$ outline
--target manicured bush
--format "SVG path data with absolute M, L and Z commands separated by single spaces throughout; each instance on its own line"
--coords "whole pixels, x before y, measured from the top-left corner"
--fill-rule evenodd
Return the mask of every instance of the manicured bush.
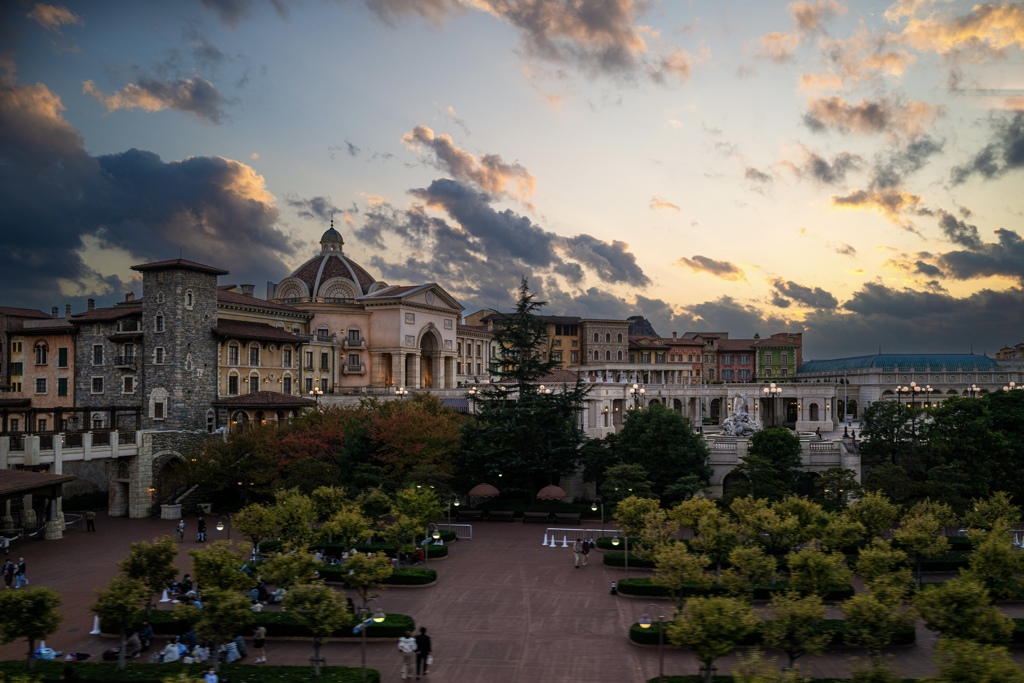
M 604 554 L 603 561 L 606 566 L 617 567 L 625 567 L 625 551 L 612 551 Z M 629 557 L 629 567 L 640 569 L 654 569 L 654 561 L 644 558 L 635 556 L 631 551 Z
M 628 578 L 617 581 L 617 589 L 620 594 L 648 597 L 670 597 L 671 593 L 668 588 L 654 584 L 651 578 Z M 683 588 L 682 595 L 686 597 L 706 597 L 726 595 L 727 591 L 722 585 L 715 585 L 704 587 L 692 584 Z M 780 581 L 768 586 L 759 586 L 754 589 L 753 600 L 769 600 L 773 595 L 793 590 L 787 581 Z M 830 591 L 822 598 L 827 601 L 839 601 L 847 599 L 855 593 L 852 585 L 845 588 Z
M 153 664 L 130 660 L 125 671 L 117 672 L 115 663 L 91 660 L 69 664 L 62 661 L 37 661 L 31 678 L 46 683 L 57 683 L 63 681 L 63 672 L 65 665 L 73 667 L 81 683 L 151 683 L 186 673 L 192 680 L 201 680 L 205 671 L 209 668 L 209 664 Z M 280 666 L 235 663 L 222 665 L 221 679 L 228 678 L 249 683 L 308 683 L 310 676 L 310 666 Z M 317 683 L 360 683 L 362 671 L 357 667 L 323 666 Z M 23 660 L 0 662 L 0 680 L 10 680 L 13 676 L 25 675 L 25 664 Z M 365 680 L 369 683 L 380 683 L 381 678 L 378 670 L 367 668 Z
M 255 613 L 250 626 L 246 627 L 246 631 L 250 631 L 258 626 L 265 626 L 268 637 L 305 637 L 312 638 L 312 633 L 304 626 L 295 623 L 288 612 L 266 612 Z M 398 638 L 408 631 L 414 630 L 415 623 L 412 617 L 402 614 L 388 613 L 383 623 L 370 625 L 366 630 L 368 638 Z M 184 634 L 188 629 L 188 624 L 176 618 L 173 611 L 165 610 L 153 611 L 149 619 L 156 636 L 172 637 Z M 350 626 L 345 626 L 333 633 L 331 637 L 343 638 L 354 637 Z M 131 630 L 141 629 L 142 621 L 146 618 L 144 612 L 140 612 Z M 113 632 L 101 623 L 101 630 L 105 633 Z
M 628 637 L 632 642 L 643 645 L 658 645 L 658 625 L 655 621 L 649 628 L 643 628 L 637 623 L 630 627 Z M 847 623 L 843 620 L 826 619 L 818 626 L 818 631 L 831 634 L 831 640 L 828 647 L 836 647 L 843 646 Z M 916 630 L 912 627 L 899 631 L 894 638 L 893 645 L 908 645 L 916 642 Z M 746 646 L 762 645 L 763 641 L 763 624 L 740 644 Z M 672 647 L 666 638 L 665 643 L 666 647 Z M 666 629 L 669 622 L 665 620 Z

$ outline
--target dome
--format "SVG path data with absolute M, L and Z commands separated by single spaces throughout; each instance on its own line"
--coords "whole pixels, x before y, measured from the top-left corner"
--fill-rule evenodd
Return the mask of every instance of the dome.
M 280 283 L 276 295 L 278 299 L 322 298 L 333 299 L 352 299 L 368 294 L 377 281 L 363 267 L 347 258 L 343 252 L 344 241 L 342 236 L 332 225 L 323 235 L 320 241 L 322 251 L 313 258 L 303 264 Z
M 337 250 L 340 250 L 344 243 L 342 236 L 333 226 L 333 220 L 332 225 L 322 236 L 320 242 L 322 249 L 323 249 L 329 244 L 337 244 Z

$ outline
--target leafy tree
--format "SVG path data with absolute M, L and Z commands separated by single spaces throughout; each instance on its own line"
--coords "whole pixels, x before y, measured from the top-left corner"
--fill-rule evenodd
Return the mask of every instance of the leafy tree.
M 258 553 L 261 541 L 273 538 L 276 534 L 278 527 L 273 511 L 263 504 L 254 503 L 241 508 L 232 518 L 233 527 L 250 540 Z
M 816 529 L 803 524 L 800 516 L 796 514 L 783 514 L 766 499 L 748 496 L 744 498 L 737 498 L 732 501 L 730 509 L 740 528 L 741 533 L 748 539 L 760 545 L 770 554 L 784 554 L 816 535 Z
M 674 506 L 669 512 L 683 528 L 689 529 L 695 532 L 700 521 L 706 516 L 720 510 L 715 502 L 707 498 L 698 496 L 683 501 Z
M 276 423 L 271 425 L 255 425 L 231 436 L 227 441 L 215 440 L 207 443 L 203 455 L 192 462 L 190 476 L 192 481 L 211 493 L 213 498 L 236 509 L 255 500 L 267 500 L 280 481 L 281 469 L 281 441 L 283 432 Z
M 915 579 L 919 586 L 921 582 L 921 564 L 924 559 L 936 556 L 948 551 L 950 543 L 944 534 L 945 522 L 934 514 L 923 512 L 915 515 L 912 510 L 901 522 L 900 526 L 895 533 L 895 539 L 915 563 Z
M 149 590 L 141 580 L 118 576 L 109 581 L 107 589 L 98 589 L 97 594 L 97 601 L 90 607 L 104 625 L 115 627 L 120 637 L 120 649 L 118 657 L 117 671 L 125 671 L 126 641 L 128 629 L 133 625 L 138 615 L 139 606 L 150 596 Z
M 852 470 L 841 467 L 832 467 L 823 471 L 820 476 L 814 480 L 815 498 L 828 511 L 833 512 L 845 509 L 849 500 L 858 498 L 862 495 L 864 488 L 859 482 L 857 473 Z
M 350 557 L 346 565 L 349 571 L 345 578 L 346 585 L 356 592 L 361 601 L 361 606 L 366 606 L 370 599 L 376 597 L 380 594 L 381 583 L 393 573 L 394 568 L 390 559 L 384 553 L 379 553 L 369 556 L 358 553 Z
M 443 511 L 435 493 L 427 488 L 411 486 L 397 492 L 389 515 L 390 521 L 382 531 L 383 537 L 396 544 L 405 544 L 405 549 L 410 551 L 417 535 L 423 534 L 430 521 L 442 517 Z
M 295 551 L 293 552 L 279 553 L 260 565 L 261 576 L 268 582 L 273 585 L 290 590 L 294 586 L 311 582 L 319 564 L 308 551 Z
M 862 524 L 844 512 L 833 514 L 818 536 L 823 550 L 840 552 L 854 544 L 863 537 L 865 530 Z
M 745 476 L 745 480 L 737 482 L 733 495 L 738 496 L 749 495 L 770 500 L 780 500 L 786 496 L 793 495 L 802 476 L 802 453 L 799 437 L 788 429 L 783 427 L 776 427 L 756 432 L 751 438 L 749 450 L 734 472 Z
M 1021 593 L 1021 577 L 1024 572 L 1024 556 L 1015 550 L 1009 527 L 1005 525 L 1005 518 L 996 518 L 994 529 L 987 532 L 973 529 L 968 533 L 974 544 L 974 550 L 970 553 L 969 566 L 963 575 L 977 580 L 996 596 L 1002 599 L 1011 599 L 1019 597 Z
M 902 601 L 885 599 L 886 595 L 880 595 L 873 593 L 858 593 L 841 604 L 846 623 L 845 640 L 848 646 L 865 648 L 876 665 L 881 657 L 881 650 L 890 645 L 897 632 L 913 624 L 912 614 L 907 611 Z
M 944 639 L 937 645 L 935 659 L 938 671 L 936 676 L 930 679 L 933 683 L 1024 683 L 1024 669 L 1013 660 L 1005 647 L 980 644 L 960 639 Z
M 825 607 L 820 596 L 814 595 L 802 597 L 797 592 L 787 592 L 774 595 L 769 602 L 768 607 L 771 613 L 771 619 L 764 622 L 762 628 L 766 645 L 786 652 L 788 659 L 788 668 L 793 669 L 798 658 L 806 654 L 818 655 L 831 638 L 830 633 L 820 630 L 825 617 Z
M 652 583 L 669 589 L 678 606 L 682 606 L 685 588 L 689 585 L 694 585 L 702 587 L 710 585 L 711 581 L 705 571 L 708 564 L 708 557 L 691 553 L 683 543 L 673 543 L 661 546 L 654 554 L 655 571 L 652 579 Z
M 889 401 L 876 401 L 864 410 L 861 434 L 861 453 L 870 464 L 897 464 L 899 457 L 912 448 L 913 438 L 910 425 L 913 411 L 910 407 L 899 402 Z
M 63 618 L 59 611 L 61 595 L 48 587 L 40 586 L 18 590 L 7 590 L 0 593 L 0 643 L 7 644 L 19 638 L 25 638 L 28 645 L 26 667 L 31 670 L 34 666 L 35 642 L 44 639 L 57 630 Z
M 255 585 L 255 579 L 242 570 L 244 560 L 228 541 L 217 541 L 204 548 L 189 551 L 197 584 L 200 586 L 205 601 L 210 590 L 232 591 L 247 590 Z
M 353 504 L 353 502 L 349 497 L 345 488 L 341 486 L 319 486 L 310 493 L 310 497 L 313 503 L 317 520 L 323 523 L 339 511 Z
M 502 473 L 508 486 L 516 486 L 528 497 L 533 495 L 540 487 L 576 470 L 580 461 L 579 448 L 584 439 L 578 424 L 578 415 L 589 389 L 579 378 L 572 384 L 563 383 L 551 393 L 540 392 L 539 387 L 558 365 L 556 361 L 546 359 L 546 324 L 538 312 L 545 304 L 535 299 L 525 278 L 521 281 L 516 310 L 502 316 L 493 331 L 499 350 L 498 358 L 493 359 L 491 373 L 498 376 L 499 382 L 481 386 L 474 403 L 476 413 L 463 427 L 463 450 L 458 454 L 457 465 L 467 486 L 473 481 L 492 480 Z
M 826 553 L 816 548 L 807 548 L 791 553 L 787 557 L 791 585 L 797 590 L 806 591 L 819 595 L 823 595 L 831 590 L 844 588 L 850 585 L 851 573 L 846 564 L 845 556 L 841 553 Z
M 314 676 L 320 676 L 320 667 L 323 662 L 320 652 L 323 639 L 330 636 L 333 632 L 342 626 L 352 622 L 352 614 L 338 592 L 319 582 L 294 587 L 284 598 L 284 606 L 293 619 L 309 629 L 313 634 L 313 645 L 314 655 L 312 659 Z
M 649 475 L 655 495 L 668 502 L 682 500 L 690 497 L 708 485 L 712 471 L 708 463 L 708 450 L 702 438 L 694 432 L 689 422 L 677 412 L 656 403 L 644 409 L 631 411 L 627 414 L 616 439 L 612 445 L 615 454 L 623 464 L 641 465 Z
M 771 504 L 772 510 L 781 518 L 797 517 L 800 528 L 804 530 L 802 538 L 806 540 L 819 537 L 834 517 L 827 512 L 820 504 L 806 498 L 797 496 L 788 496 Z
M 152 610 L 152 594 L 161 593 L 176 576 L 178 571 L 173 562 L 177 552 L 177 546 L 171 536 L 164 536 L 156 539 L 151 543 L 143 541 L 132 543 L 128 555 L 118 562 L 118 567 L 127 577 L 141 581 L 150 592 L 147 601 L 147 614 Z
M 1012 503 L 1009 494 L 1004 491 L 997 491 L 986 499 L 974 499 L 962 519 L 967 527 L 990 530 L 998 525 L 1010 529 L 1017 528 L 1021 520 L 1021 509 Z
M 391 497 L 379 487 L 374 487 L 363 491 L 357 496 L 356 501 L 365 516 L 370 520 L 377 520 L 382 516 L 390 512 L 392 501 Z
M 658 500 L 651 498 L 644 498 L 636 496 L 629 496 L 617 504 L 615 515 L 615 521 L 625 537 L 638 537 L 643 530 L 649 514 L 660 510 L 660 504 Z
M 653 487 L 649 479 L 647 471 L 642 465 L 636 464 L 618 463 L 607 468 L 604 474 L 601 492 L 605 499 L 610 503 L 618 502 L 629 496 L 649 498 L 654 496 Z
M 796 667 L 779 672 L 776 668 L 775 659 L 765 659 L 763 653 L 755 647 L 746 657 L 739 655 L 739 661 L 732 671 L 732 677 L 735 683 L 810 683 L 811 679 L 803 677 Z
M 387 476 L 397 483 L 411 483 L 419 473 L 429 472 L 445 481 L 453 473 L 453 460 L 461 446 L 461 419 L 456 412 L 443 406 L 438 397 L 425 393 L 414 395 L 412 400 L 382 402 L 371 413 L 368 435 L 377 445 L 373 457 Z
M 724 513 L 712 504 L 711 508 L 705 508 L 706 512 L 698 521 L 694 530 L 694 537 L 691 541 L 690 546 L 693 551 L 704 554 L 714 562 L 716 579 L 720 575 L 722 565 L 740 542 L 739 526 Z
M 928 629 L 938 632 L 944 638 L 956 638 L 983 643 L 999 643 L 1009 641 L 1014 629 L 1014 622 L 991 604 L 990 594 L 983 585 L 974 579 L 959 577 L 934 588 L 920 592 L 915 599 L 915 606 Z
M 218 652 L 221 645 L 226 643 L 243 630 L 252 622 L 254 615 L 250 608 L 250 599 L 230 589 L 216 588 L 202 588 L 202 610 L 191 605 L 181 604 L 176 607 L 175 611 L 179 618 L 194 625 L 195 631 L 200 638 L 211 641 L 212 645 L 211 652 Z M 220 668 L 220 657 L 212 657 L 217 672 Z
M 702 664 L 705 683 L 711 683 L 713 678 L 712 668 L 714 661 L 732 653 L 740 642 L 757 628 L 758 621 L 749 604 L 742 600 L 724 597 L 691 598 L 684 609 L 667 628 L 668 641 L 674 646 L 692 649 Z
M 366 540 L 372 533 L 370 520 L 365 516 L 359 506 L 355 503 L 351 503 L 338 510 L 321 525 L 321 537 L 326 536 L 328 540 L 337 539 L 344 543 L 354 544 L 362 540 Z
M 876 539 L 869 546 L 861 549 L 855 567 L 857 575 L 861 577 L 868 588 L 873 591 L 886 587 L 897 588 L 906 592 L 914 578 L 909 568 L 905 566 L 909 559 L 906 553 L 893 547 L 891 541 Z
M 734 549 L 729 556 L 730 567 L 721 573 L 720 581 L 732 594 L 752 597 L 755 587 L 769 585 L 775 582 L 777 566 L 777 560 L 763 551 L 760 547 L 752 546 L 741 546 Z
M 865 528 L 865 536 L 868 540 L 880 537 L 894 526 L 900 515 L 899 507 L 891 502 L 884 494 L 874 491 L 866 493 L 862 498 L 848 507 L 847 513 L 851 519 L 860 523 Z
M 282 540 L 294 548 L 306 549 L 316 535 L 317 511 L 316 506 L 310 497 L 293 488 L 276 492 L 276 503 L 271 508 L 271 513 L 278 528 L 278 533 Z

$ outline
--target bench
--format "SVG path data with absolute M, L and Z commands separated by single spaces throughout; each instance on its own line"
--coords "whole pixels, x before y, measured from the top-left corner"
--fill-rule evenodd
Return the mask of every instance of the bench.
M 577 525 L 581 525 L 581 513 L 561 512 L 554 512 L 555 522 L 564 523 Z
M 547 523 L 550 516 L 548 512 L 528 511 L 523 512 L 523 523 Z
M 488 512 L 488 521 L 505 521 L 512 522 L 514 519 L 514 511 L 508 510 L 492 510 Z
M 461 521 L 464 520 L 483 520 L 483 510 L 460 510 L 457 511 L 457 519 Z

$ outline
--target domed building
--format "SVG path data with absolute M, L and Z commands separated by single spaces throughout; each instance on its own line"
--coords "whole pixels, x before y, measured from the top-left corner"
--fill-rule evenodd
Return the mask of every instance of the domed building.
M 289 277 L 268 287 L 269 300 L 311 313 L 309 342 L 299 359 L 303 393 L 358 393 L 370 389 L 410 388 L 452 388 L 456 386 L 456 326 L 464 307 L 436 283 L 394 286 L 379 280 L 344 254 L 344 238 L 333 224 L 320 239 L 320 252 L 297 268 Z

